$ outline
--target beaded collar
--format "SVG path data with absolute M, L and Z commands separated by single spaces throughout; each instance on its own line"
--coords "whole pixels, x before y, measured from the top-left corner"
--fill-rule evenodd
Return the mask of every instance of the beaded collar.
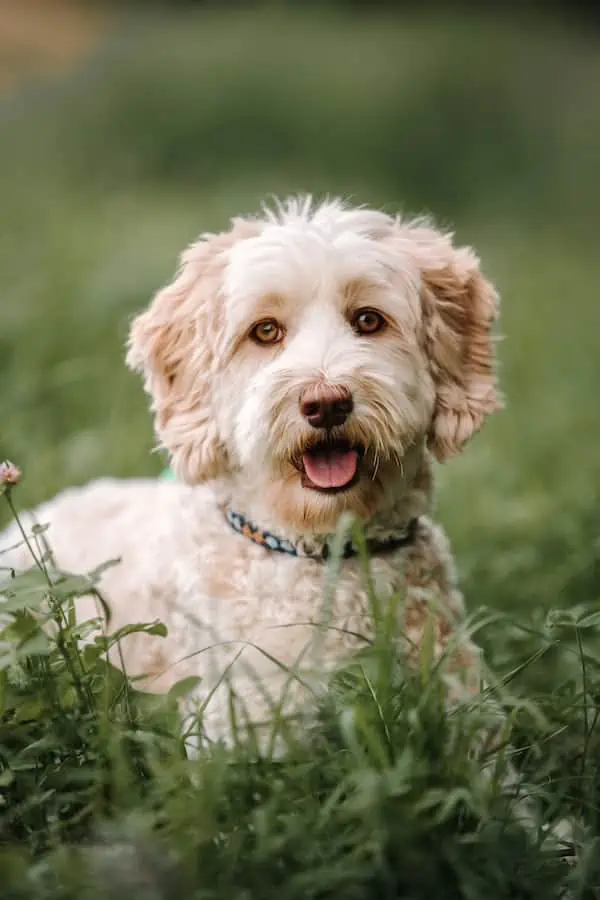
M 232 528 L 258 545 L 276 552 L 286 553 L 293 556 L 312 559 L 323 562 L 327 560 L 331 552 L 329 544 L 325 543 L 314 548 L 307 547 L 302 541 L 293 543 L 285 539 L 279 538 L 268 531 L 259 529 L 244 516 L 227 508 L 225 512 L 225 517 Z M 385 554 L 413 543 L 417 532 L 418 518 L 413 518 L 407 524 L 404 529 L 387 538 L 367 540 L 367 549 L 370 555 Z M 341 555 L 344 560 L 358 555 L 359 551 L 352 542 L 348 541 L 343 547 Z

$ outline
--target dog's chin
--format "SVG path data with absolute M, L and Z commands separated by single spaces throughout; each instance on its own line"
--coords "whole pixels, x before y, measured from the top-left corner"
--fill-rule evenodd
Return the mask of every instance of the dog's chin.
M 368 521 L 377 510 L 382 498 L 382 489 L 362 479 L 342 490 L 325 490 L 304 486 L 301 475 L 296 472 L 294 476 L 269 484 L 263 498 L 273 517 L 287 529 L 299 534 L 320 534 L 334 532 L 341 516 L 345 513 L 351 513 L 364 522 Z

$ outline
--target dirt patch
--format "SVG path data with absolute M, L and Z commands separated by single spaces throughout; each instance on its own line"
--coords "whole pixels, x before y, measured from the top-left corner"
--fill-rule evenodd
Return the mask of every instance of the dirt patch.
M 33 76 L 37 78 L 58 73 L 75 65 L 90 53 L 109 28 L 113 17 L 97 2 L 82 3 L 75 0 L 0 0 L 0 93 L 6 93 L 18 86 L 20 82 Z

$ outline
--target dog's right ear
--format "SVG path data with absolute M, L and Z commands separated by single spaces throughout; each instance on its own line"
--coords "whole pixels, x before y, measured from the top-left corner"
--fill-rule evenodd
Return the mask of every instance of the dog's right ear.
M 239 239 L 249 235 L 249 222 L 237 219 L 228 233 L 217 235 L 206 235 L 188 247 L 181 256 L 179 269 L 173 282 L 158 292 L 147 310 L 133 320 L 128 341 L 127 366 L 143 374 L 145 391 L 150 395 L 156 433 L 160 445 L 168 451 L 173 469 L 179 478 L 193 484 L 221 476 L 227 471 L 227 453 L 220 436 L 213 406 L 212 379 L 219 366 L 218 341 L 224 325 L 221 291 L 225 252 Z

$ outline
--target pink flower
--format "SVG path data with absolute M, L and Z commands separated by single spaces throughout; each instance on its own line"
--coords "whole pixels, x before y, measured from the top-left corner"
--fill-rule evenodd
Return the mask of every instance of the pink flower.
M 0 486 L 11 487 L 18 485 L 22 476 L 21 470 L 14 464 L 7 460 L 0 463 Z

